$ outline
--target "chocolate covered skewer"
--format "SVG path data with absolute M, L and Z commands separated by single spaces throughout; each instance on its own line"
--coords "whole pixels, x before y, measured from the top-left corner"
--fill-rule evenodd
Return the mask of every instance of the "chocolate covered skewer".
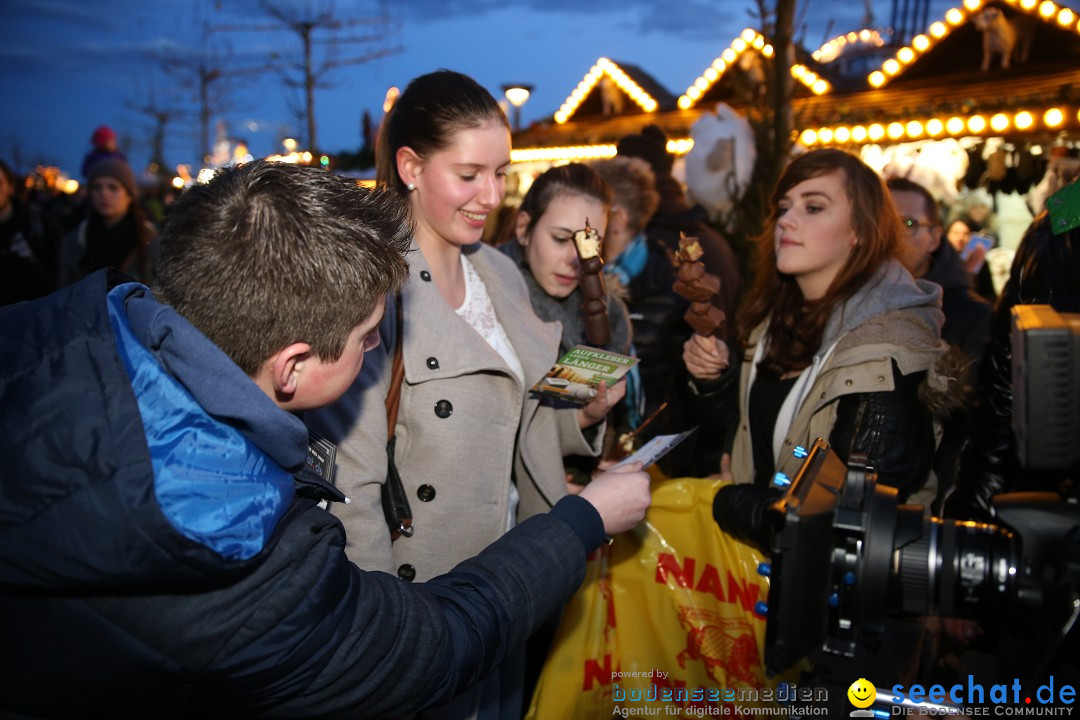
M 582 309 L 587 340 L 590 345 L 600 347 L 608 345 L 611 338 L 611 331 L 607 313 L 606 292 L 602 275 L 603 260 L 601 253 L 601 243 L 598 233 L 590 226 L 586 218 L 586 227 L 573 233 L 573 240 L 580 262 L 580 285 L 583 297 Z
M 705 336 L 717 334 L 726 321 L 725 313 L 715 306 L 712 301 L 720 290 L 720 278 L 706 271 L 701 258 L 704 253 L 696 237 L 688 237 L 680 233 L 679 248 L 675 255 L 678 268 L 673 289 L 677 294 L 692 302 L 683 319 L 699 334 Z

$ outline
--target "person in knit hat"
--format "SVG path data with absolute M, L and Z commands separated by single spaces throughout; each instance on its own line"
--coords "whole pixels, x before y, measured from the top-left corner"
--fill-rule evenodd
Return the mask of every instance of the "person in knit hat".
M 65 238 L 61 250 L 58 284 L 62 287 L 71 284 L 97 269 L 113 267 L 145 283 L 150 282 L 152 276 L 150 248 L 157 231 L 147 219 L 138 201 L 139 192 L 134 173 L 125 160 L 108 156 L 89 167 L 87 175 L 90 192 L 90 202 L 86 218 Z
M 89 170 L 99 161 L 108 158 L 114 158 L 126 162 L 126 156 L 117 147 L 117 137 L 115 131 L 104 124 L 95 129 L 91 137 L 92 148 L 84 157 L 81 169 L 83 176 L 89 178 Z

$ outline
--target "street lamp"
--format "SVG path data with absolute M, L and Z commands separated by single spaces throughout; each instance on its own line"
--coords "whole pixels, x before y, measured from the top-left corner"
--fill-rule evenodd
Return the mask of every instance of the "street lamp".
M 533 86 L 528 84 L 504 84 L 502 87 L 506 98 L 510 104 L 514 107 L 513 120 L 513 126 L 514 130 L 520 130 L 520 118 L 521 106 L 527 101 L 530 96 Z

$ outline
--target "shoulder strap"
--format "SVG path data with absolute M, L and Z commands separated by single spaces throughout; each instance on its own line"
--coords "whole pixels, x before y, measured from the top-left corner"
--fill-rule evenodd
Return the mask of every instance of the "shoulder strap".
M 395 297 L 396 330 L 395 345 L 391 376 L 391 382 L 385 402 L 387 414 L 387 436 L 388 440 L 393 438 L 395 433 L 396 420 L 400 403 L 401 389 L 404 375 L 403 356 L 403 325 L 401 305 L 402 300 L 400 292 Z

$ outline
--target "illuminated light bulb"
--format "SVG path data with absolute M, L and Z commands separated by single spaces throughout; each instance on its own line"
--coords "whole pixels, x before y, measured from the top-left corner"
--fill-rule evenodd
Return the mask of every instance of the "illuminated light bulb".
M 1025 10 L 1031 11 L 1035 6 L 1038 0 L 1021 0 L 1021 7 Z
M 851 137 L 853 141 L 859 143 L 864 142 L 867 138 L 868 133 L 866 128 L 860 125 L 851 129 Z
M 1055 128 L 1064 123 L 1064 112 L 1059 108 L 1052 108 L 1047 110 L 1043 117 L 1044 122 L 1048 127 Z
M 706 69 L 704 76 L 711 83 L 716 81 L 719 77 L 719 73 L 714 67 L 710 67 Z
M 766 58 L 770 58 L 773 56 L 774 52 L 773 46 L 770 44 L 766 44 L 762 49 L 762 53 Z
M 914 48 L 920 52 L 924 52 L 930 47 L 930 39 L 925 35 L 919 34 L 912 39 L 912 44 Z
M 991 117 L 989 124 L 992 130 L 996 132 L 1001 132 L 1007 129 L 1010 123 L 1009 117 L 1003 113 L 997 113 Z
M 1043 18 L 1048 19 L 1052 17 L 1057 11 L 1057 6 L 1050 0 L 1046 0 L 1039 5 L 1039 13 Z
M 897 52 L 897 56 L 900 61 L 905 64 L 910 64 L 915 58 L 915 52 L 909 47 L 903 47 Z
M 688 109 L 692 106 L 693 102 L 691 98 L 686 95 L 684 95 L 679 98 L 678 103 L 678 107 L 684 110 Z
M 964 0 L 963 3 L 964 7 L 970 11 L 973 12 L 978 9 L 981 4 L 981 0 Z
M 982 133 L 986 128 L 987 124 L 985 119 L 980 115 L 972 115 L 967 122 L 967 126 L 970 131 L 976 133 Z
M 878 88 L 885 84 L 886 76 L 880 71 L 875 71 L 868 76 L 868 81 L 872 87 Z
M 864 29 L 860 32 L 859 36 L 864 42 L 868 41 L 872 38 L 875 33 L 868 29 Z
M 178 176 L 173 178 L 172 182 L 172 186 L 177 189 L 182 189 L 184 185 L 184 179 Z
M 763 36 L 757 35 L 754 39 L 752 44 L 754 48 L 759 50 L 763 47 L 765 42 Z
M 955 26 L 960 24 L 964 21 L 965 17 L 963 12 L 956 8 L 952 8 L 946 12 L 945 18 L 948 23 Z M 1033 7 L 1035 0 L 1030 0 Z
M 842 36 L 842 40 L 846 42 L 854 43 L 858 41 L 859 35 L 854 31 L 850 31 L 846 36 Z
M 959 135 L 965 130 L 965 124 L 962 118 L 958 117 L 951 117 L 946 123 L 946 129 L 949 134 L 954 135 Z
M 554 116 L 555 121 L 559 124 L 564 124 L 567 119 L 567 114 L 561 111 L 556 112 Z
M 826 127 L 819 129 L 818 133 L 818 137 L 821 142 L 825 144 L 831 143 L 834 136 L 833 129 Z
M 891 58 L 883 63 L 882 69 L 889 75 L 895 75 L 900 71 L 901 67 L 899 62 Z
M 747 42 L 753 41 L 757 35 L 756 31 L 750 28 L 745 28 L 741 34 L 741 38 Z
M 693 86 L 688 89 L 687 94 L 695 101 L 699 99 L 702 95 L 701 90 L 695 86 Z
M 650 98 L 645 100 L 644 104 L 644 108 L 647 112 L 651 112 L 655 111 L 657 107 L 657 103 Z
M 731 43 L 731 47 L 735 52 L 740 53 L 746 49 L 748 45 L 742 38 L 737 38 Z
M 851 131 L 846 127 L 842 126 L 837 128 L 836 129 L 834 135 L 836 142 L 841 143 L 847 143 L 851 138 Z
M 873 123 L 868 130 L 868 136 L 870 140 L 875 142 L 883 138 L 885 134 L 885 129 L 880 123 Z
M 718 73 L 722 73 L 726 70 L 727 64 L 722 58 L 718 58 L 713 61 L 712 66 Z
M 929 136 L 934 137 L 942 134 L 945 128 L 943 122 L 939 119 L 935 118 L 930 120 L 926 124 L 926 131 Z
M 1069 8 L 1064 8 L 1058 13 L 1057 20 L 1058 24 L 1064 27 L 1071 25 L 1076 18 L 1076 14 L 1072 12 Z
M 902 123 L 898 122 L 891 122 L 887 127 L 887 136 L 891 139 L 895 140 L 901 138 L 904 134 L 904 127 Z
M 945 24 L 939 21 L 932 23 L 929 29 L 931 35 L 936 38 L 942 38 L 947 32 L 947 28 Z
M 736 60 L 737 56 L 736 52 L 730 48 L 726 48 L 721 55 L 725 62 L 729 64 L 733 63 Z
M 819 78 L 816 74 L 811 71 L 807 70 L 802 79 L 804 83 L 808 84 L 808 85 L 813 83 Z
M 709 87 L 709 83 L 707 79 L 703 77 L 700 77 L 695 80 L 694 86 L 698 88 L 699 90 L 704 91 Z
M 1034 123 L 1034 117 L 1029 111 L 1020 111 L 1014 118 L 1013 123 L 1017 129 L 1024 130 L 1031 128 Z
M 820 95 L 826 93 L 829 89 L 829 85 L 826 81 L 822 79 L 818 79 L 811 85 L 811 89 L 815 94 Z
M 793 77 L 797 79 L 801 79 L 803 75 L 807 72 L 807 68 L 801 64 L 797 64 L 792 66 L 790 71 Z
M 807 146 L 813 146 L 817 141 L 817 134 L 813 129 L 808 129 L 803 131 L 800 137 L 800 142 Z
M 924 128 L 922 123 L 916 120 L 908 122 L 905 127 L 905 132 L 909 138 L 917 138 L 922 136 L 924 132 Z

